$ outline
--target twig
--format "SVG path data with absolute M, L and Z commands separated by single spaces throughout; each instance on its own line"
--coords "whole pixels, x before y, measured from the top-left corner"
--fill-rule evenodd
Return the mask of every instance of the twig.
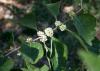
M 39 37 L 33 40 L 31 41 L 34 42 L 40 39 L 42 37 Z
M 80 8 L 76 13 L 77 14 L 84 8 Z
M 22 47 L 17 47 L 19 48 L 11 49 L 13 50 L 8 53 L 4 55 L 7 56 L 20 49 Z
M 80 0 L 81 8 L 75 13 L 78 14 L 83 8 L 83 0 Z
M 53 46 L 53 41 L 51 36 L 50 46 L 51 44 L 50 53 L 50 58 L 52 56 L 53 48 L 52 50 Z

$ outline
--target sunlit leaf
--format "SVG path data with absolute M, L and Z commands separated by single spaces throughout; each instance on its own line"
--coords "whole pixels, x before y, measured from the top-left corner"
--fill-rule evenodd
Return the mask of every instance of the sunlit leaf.
M 81 59 L 87 67 L 88 70 L 91 71 L 100 71 L 100 58 L 96 55 L 90 52 L 82 51 L 82 50 L 78 52 L 80 53 L 78 53 Z
M 21 51 L 25 60 L 29 61 L 29 62 L 34 64 L 38 62 L 43 56 L 44 55 L 43 48 L 41 44 L 36 42 L 35 42 L 28 44 L 24 44 L 21 49 Z
M 43 65 L 40 69 L 40 71 L 49 71 L 49 67 L 47 65 Z
M 39 68 L 36 67 L 30 63 L 26 61 L 26 64 L 27 68 L 22 68 L 23 71 L 40 71 Z
M 52 63 L 53 63 L 54 70 L 61 71 L 62 70 L 66 70 L 66 63 L 68 55 L 67 46 L 63 43 L 58 40 L 59 39 L 54 38 L 53 40 L 54 44 L 54 51 L 52 59 Z

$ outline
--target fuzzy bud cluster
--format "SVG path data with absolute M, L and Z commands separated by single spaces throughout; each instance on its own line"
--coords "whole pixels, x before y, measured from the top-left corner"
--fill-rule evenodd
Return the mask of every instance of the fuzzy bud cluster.
M 55 24 L 55 26 L 59 28 L 61 31 L 65 31 L 66 27 L 67 29 L 66 25 L 65 25 L 60 21 L 56 21 Z
M 37 35 L 40 39 L 38 39 L 42 42 L 43 42 L 47 41 L 47 37 L 44 32 L 40 31 L 39 32 L 38 30 Z
M 54 33 L 53 34 L 53 29 L 49 27 L 45 29 L 43 33 L 43 31 L 39 31 L 38 30 L 37 35 L 40 39 L 38 39 L 42 42 L 43 42 L 47 41 L 47 37 L 52 37 Z
M 45 34 L 49 37 L 52 37 L 54 33 L 52 28 L 47 28 L 44 30 Z
M 33 39 L 30 37 L 29 36 L 26 40 L 26 42 L 32 42 Z

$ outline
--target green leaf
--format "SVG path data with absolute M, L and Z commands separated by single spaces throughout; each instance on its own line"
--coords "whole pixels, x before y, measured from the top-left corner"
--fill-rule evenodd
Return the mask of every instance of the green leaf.
M 56 70 L 59 64 L 58 61 L 58 54 L 56 48 L 52 48 L 54 49 L 53 53 L 52 62 L 54 70 Z
M 50 3 L 50 0 L 42 0 L 42 2 L 46 4 Z
M 19 19 L 18 21 L 19 25 L 21 25 L 32 29 L 36 29 L 36 18 L 34 13 L 31 13 L 27 14 Z
M 28 61 L 33 64 L 37 63 L 43 56 L 44 54 L 43 48 L 41 44 L 36 42 L 35 42 L 28 44 L 24 44 L 21 49 L 22 55 L 23 53 L 23 58 L 27 61 Z
M 41 22 L 43 24 L 36 27 L 40 29 L 42 28 L 42 29 L 46 27 L 48 26 L 46 25 L 51 25 L 53 21 L 54 23 L 55 19 L 54 16 L 50 13 L 45 4 L 40 3 L 36 3 L 36 7 L 35 11 L 36 15 L 36 20 Z M 45 22 L 47 23 L 44 23 Z M 38 22 L 38 24 L 39 24 L 39 23 Z M 45 26 L 44 27 L 44 25 L 45 25 Z M 41 26 L 42 26 L 42 27 L 41 28 Z
M 59 14 L 60 2 L 55 3 L 47 4 L 47 7 L 49 11 L 50 11 L 52 15 L 57 16 Z
M 91 71 L 100 71 L 100 58 L 96 55 L 90 52 L 88 52 L 80 50 L 78 53 L 81 59 L 81 61 L 82 59 L 85 65 L 86 65 L 88 70 Z
M 64 43 L 61 43 L 58 39 L 54 38 L 53 39 L 54 44 L 53 42 L 54 46 L 53 50 L 54 52 L 52 58 L 52 63 L 55 71 L 59 71 L 64 70 L 66 71 L 66 63 L 68 56 L 67 58 L 68 54 L 67 47 Z
M 44 65 L 40 68 L 35 67 L 35 66 L 27 62 L 26 63 L 27 68 L 22 68 L 23 71 L 48 71 L 49 69 L 50 68 L 46 65 Z
M 74 3 L 78 5 L 79 4 L 81 3 L 81 0 L 74 0 Z M 83 0 L 82 3 L 84 4 L 85 3 L 89 3 L 89 0 Z
M 9 71 L 13 68 L 14 64 L 14 62 L 10 59 L 8 59 L 4 62 L 5 63 L 0 66 L 0 71 Z
M 92 42 L 90 42 L 94 39 L 95 35 L 96 19 L 91 15 L 89 14 L 82 14 L 76 17 L 75 15 L 74 20 L 74 24 L 80 36 L 84 39 L 87 44 L 92 45 Z
M 15 10 L 14 10 L 16 14 L 17 14 L 21 17 L 19 17 L 16 19 L 14 19 L 11 21 L 22 26 L 27 27 L 31 29 L 36 29 L 36 15 L 35 8 L 36 10 L 35 6 L 36 8 L 35 4 L 31 5 L 30 4 L 30 8 L 31 8 L 28 13 L 25 13 L 25 11 L 21 9 L 21 10 L 18 8 L 14 7 Z M 24 14 L 21 16 L 20 16 L 22 13 Z
M 49 71 L 49 67 L 46 65 L 45 65 L 41 67 L 40 70 L 41 71 Z
M 28 62 L 26 62 L 26 64 L 27 68 L 22 68 L 23 71 L 40 71 L 39 68 L 36 67 Z
M 22 68 L 22 71 L 28 71 L 28 69 L 24 68 Z

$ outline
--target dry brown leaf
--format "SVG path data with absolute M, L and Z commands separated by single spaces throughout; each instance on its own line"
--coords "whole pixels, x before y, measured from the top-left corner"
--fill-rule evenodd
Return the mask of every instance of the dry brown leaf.
M 8 4 L 12 4 L 16 1 L 14 0 L 0 0 L 1 3 Z
M 24 6 L 16 1 L 17 0 L 0 0 L 0 3 L 13 5 L 19 8 L 24 8 Z
M 0 6 L 0 19 L 3 19 L 5 14 L 5 8 L 2 6 Z

